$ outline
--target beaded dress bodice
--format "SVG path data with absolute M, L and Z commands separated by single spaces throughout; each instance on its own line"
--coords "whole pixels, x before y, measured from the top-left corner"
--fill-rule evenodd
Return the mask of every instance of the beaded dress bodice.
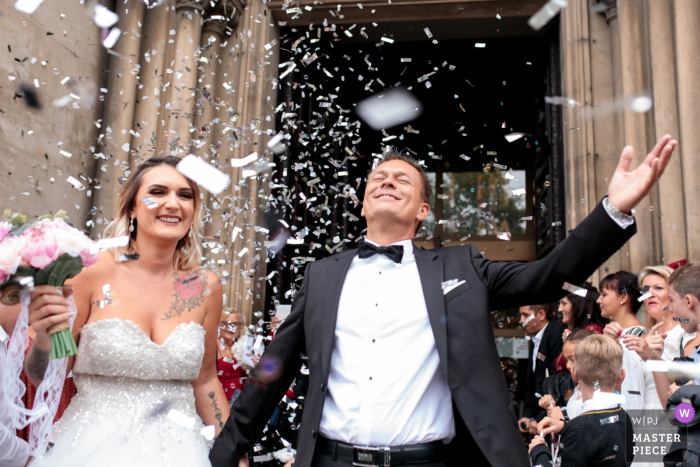
M 96 375 L 114 377 L 125 377 L 143 380 L 183 380 L 189 382 L 198 377 L 204 352 L 204 329 L 197 322 L 179 324 L 161 345 L 154 343 L 143 331 L 140 327 L 131 321 L 118 319 L 107 319 L 85 325 L 81 333 L 79 351 L 73 371 L 76 375 Z
M 85 325 L 82 330 L 73 372 L 78 393 L 61 420 L 55 425 L 49 440 L 53 443 L 67 435 L 70 439 L 63 440 L 78 446 L 83 426 L 93 423 L 115 423 L 124 428 L 127 437 L 140 439 L 144 450 L 148 448 L 141 435 L 154 428 L 164 436 L 172 432 L 172 422 L 168 420 L 168 414 L 172 408 L 196 420 L 194 426 L 187 428 L 196 434 L 197 444 L 207 445 L 206 440 L 199 433 L 203 425 L 196 412 L 191 381 L 198 377 L 205 349 L 204 344 L 205 329 L 197 323 L 182 323 L 175 328 L 162 345 L 155 344 L 134 322 L 118 319 L 106 319 Z

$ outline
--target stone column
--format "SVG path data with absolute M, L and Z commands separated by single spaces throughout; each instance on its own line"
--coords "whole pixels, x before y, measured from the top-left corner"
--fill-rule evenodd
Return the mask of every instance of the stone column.
M 618 99 L 649 93 L 649 85 L 647 73 L 647 44 L 642 0 L 617 0 L 620 44 L 620 62 L 622 95 L 614 96 Z M 653 193 L 644 198 L 637 207 L 635 216 L 638 232 L 629 242 L 629 248 L 631 272 L 638 273 L 644 266 L 660 263 L 657 224 L 652 216 L 652 209 L 656 209 L 658 194 L 656 186 Z M 623 131 L 626 145 L 632 145 L 635 151 L 631 169 L 635 168 L 643 162 L 650 148 L 648 142 L 649 126 L 647 120 L 648 113 L 638 113 L 626 108 L 623 113 L 624 119 Z
M 96 177 L 99 181 L 99 188 L 95 187 L 94 204 L 100 213 L 99 217 L 114 218 L 117 212 L 120 187 L 117 177 L 124 177 L 129 166 L 129 157 L 134 111 L 134 105 L 139 69 L 139 54 L 144 11 L 144 3 L 138 0 L 117 1 L 117 12 L 119 19 L 116 26 L 122 31 L 122 35 L 111 50 L 109 65 L 108 92 L 105 103 L 102 126 L 105 136 L 103 140 L 104 146 L 97 149 L 106 159 L 98 159 L 97 164 L 98 168 Z M 103 233 L 104 225 L 96 225 L 92 227 L 93 236 Z
M 225 296 L 224 306 L 230 306 L 231 297 L 230 290 L 232 278 L 231 274 L 234 261 L 239 259 L 233 256 L 232 227 L 236 221 L 235 205 L 233 198 L 236 185 L 238 181 L 238 169 L 232 168 L 230 162 L 235 139 L 231 131 L 223 132 L 232 117 L 231 102 L 237 96 L 234 92 L 236 86 L 231 78 L 232 73 L 238 76 L 238 56 L 231 53 L 235 48 L 233 34 L 244 6 L 235 0 L 227 0 L 219 3 L 209 14 L 212 21 L 205 20 L 202 36 L 203 47 L 207 46 L 211 37 L 215 38 L 213 45 L 201 54 L 210 64 L 201 63 L 199 86 L 211 94 L 216 103 L 212 105 L 205 99 L 198 95 L 199 104 L 196 113 L 196 126 L 201 127 L 207 125 L 210 130 L 194 134 L 207 137 L 206 144 L 199 149 L 199 153 L 205 158 L 211 157 L 219 169 L 229 174 L 231 178 L 231 185 L 227 190 L 216 196 L 210 195 L 208 201 L 212 221 L 205 225 L 205 232 L 209 240 L 218 238 L 216 245 L 217 252 L 208 256 L 222 280 Z
M 201 36 L 201 58 L 198 66 L 199 78 L 196 87 L 200 90 L 195 92 L 195 127 L 203 130 L 201 132 L 197 130 L 193 133 L 196 151 L 200 153 L 207 159 L 211 154 L 210 143 L 214 143 L 211 139 L 212 133 L 212 121 L 217 117 L 218 97 L 223 93 L 216 88 L 217 72 L 220 61 L 220 49 L 226 24 L 225 20 L 211 18 L 219 15 L 210 13 L 205 20 Z M 200 135 L 207 139 L 199 139 Z
M 670 134 L 677 139 L 679 134 L 676 86 L 676 71 L 673 52 L 674 48 L 673 37 L 672 0 L 647 0 L 652 83 L 653 95 L 654 137 L 655 141 L 666 134 Z M 679 151 L 676 150 L 663 175 L 658 182 L 659 190 L 658 210 L 653 213 L 660 225 L 661 235 L 661 263 L 667 264 L 687 257 L 685 219 L 685 212 L 680 202 L 683 198 L 683 176 Z
M 611 102 L 614 98 L 614 72 L 611 54 L 613 47 L 613 26 L 617 32 L 616 7 L 607 8 L 606 14 L 589 13 L 589 20 L 591 63 L 592 108 L 594 109 L 602 104 Z M 609 182 L 616 167 L 622 146 L 622 137 L 617 142 L 616 115 L 606 115 L 593 120 L 594 138 L 595 173 L 595 201 L 599 202 L 606 194 Z M 629 267 L 628 248 L 626 244 L 622 249 L 614 254 L 599 268 L 598 275 L 592 280 L 596 286 L 601 278 L 609 274 Z
M 177 19 L 177 26 L 174 41 L 173 65 L 166 63 L 166 74 L 163 79 L 168 86 L 165 92 L 165 98 L 161 112 L 161 116 L 165 121 L 164 143 L 162 147 L 165 151 L 165 155 L 170 154 L 184 155 L 190 151 L 191 130 L 194 126 L 194 115 L 195 93 L 192 89 L 197 86 L 197 68 L 200 49 L 200 40 L 202 25 L 202 13 L 204 9 L 204 2 L 195 0 L 176 0 L 175 4 Z M 157 150 L 161 150 L 160 143 Z
M 274 39 L 279 40 L 279 31 L 272 21 L 270 11 L 261 1 L 255 0 L 244 10 L 238 35 L 241 47 L 240 68 L 237 91 L 238 97 L 233 103 L 239 113 L 237 127 L 245 127 L 238 136 L 239 140 L 233 154 L 236 159 L 256 152 L 261 156 L 267 152 L 266 143 L 269 138 L 265 131 L 274 128 L 275 123 L 272 117 L 277 98 L 277 71 L 276 60 L 278 47 L 273 47 L 269 52 L 263 47 Z M 237 253 L 248 247 L 249 252 L 241 257 L 238 265 L 232 268 L 233 279 L 230 294 L 233 306 L 239 309 L 249 322 L 257 322 L 257 318 L 250 320 L 255 312 L 265 312 L 262 307 L 264 300 L 264 277 L 267 273 L 267 255 L 264 241 L 268 238 L 264 232 L 255 232 L 255 226 L 264 227 L 264 209 L 269 191 L 269 171 L 257 178 L 250 178 L 240 185 L 238 210 L 248 204 L 248 219 L 241 219 L 244 212 L 238 214 L 236 225 L 243 229 L 244 241 L 239 239 L 233 248 Z M 269 155 L 266 160 L 273 161 Z
M 696 204 L 700 197 L 700 132 L 697 128 L 700 117 L 700 67 L 698 52 L 700 48 L 700 32 L 697 27 L 700 16 L 700 3 L 695 1 L 678 0 L 674 2 L 675 50 L 677 75 L 679 124 L 680 132 L 678 152 L 681 157 L 687 243 L 687 256 L 689 261 L 694 262 L 700 261 L 700 209 Z M 677 199 L 675 203 L 680 204 L 682 199 Z
M 148 159 L 156 154 L 156 142 L 163 130 L 159 117 L 162 97 L 161 92 L 164 70 L 170 11 L 175 3 L 171 1 L 146 10 L 142 37 L 140 58 L 142 66 L 139 75 L 138 88 L 136 92 L 134 120 L 134 131 L 138 134 L 132 136 L 131 142 L 132 152 L 132 165 L 137 165 L 140 161 Z
M 572 229 L 585 218 L 597 204 L 594 181 L 595 177 L 593 142 L 593 125 L 588 116 L 591 109 L 591 61 L 589 40 L 588 5 L 586 0 L 573 0 L 561 13 L 561 33 L 562 95 L 580 102 L 583 106 L 573 108 L 566 106 L 562 109 L 562 115 L 564 134 L 564 164 L 566 199 L 566 224 L 568 229 Z

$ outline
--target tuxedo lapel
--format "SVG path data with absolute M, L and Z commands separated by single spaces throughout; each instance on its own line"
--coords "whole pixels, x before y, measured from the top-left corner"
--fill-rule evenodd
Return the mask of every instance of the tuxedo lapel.
M 414 254 L 421 282 L 422 288 L 431 326 L 434 336 L 442 370 L 447 379 L 447 344 L 446 321 L 445 306 L 444 297 L 441 284 L 444 280 L 444 264 L 437 254 L 430 250 L 422 250 L 414 246 Z
M 322 362 L 323 374 L 328 377 L 332 352 L 340 298 L 347 273 L 350 266 L 355 255 L 355 249 L 350 251 L 339 253 L 331 257 L 335 261 L 330 261 L 326 272 L 325 285 L 323 290 L 324 296 L 323 305 L 323 319 L 321 340 Z

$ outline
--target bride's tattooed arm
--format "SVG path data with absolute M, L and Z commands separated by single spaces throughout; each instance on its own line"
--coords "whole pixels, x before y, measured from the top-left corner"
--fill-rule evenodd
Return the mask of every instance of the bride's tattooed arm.
M 212 391 L 208 393 L 208 397 L 212 400 L 211 407 L 213 407 L 215 415 L 215 418 L 218 422 L 219 428 L 223 428 L 224 424 L 222 420 L 222 412 L 218 405 L 217 400 L 215 396 L 215 393 L 216 392 Z
M 167 320 L 174 317 L 180 317 L 184 311 L 190 312 L 197 307 L 202 305 L 205 299 L 208 274 L 206 269 L 201 268 L 195 271 L 184 273 L 174 273 L 174 288 L 175 292 L 173 295 L 174 299 L 169 309 L 162 319 Z

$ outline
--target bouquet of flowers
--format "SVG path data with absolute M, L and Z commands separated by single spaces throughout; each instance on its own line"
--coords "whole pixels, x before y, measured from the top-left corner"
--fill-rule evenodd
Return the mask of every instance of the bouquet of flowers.
M 46 285 L 62 287 L 66 280 L 75 276 L 81 272 L 82 268 L 90 266 L 96 262 L 98 257 L 96 251 L 92 247 L 95 243 L 82 232 L 66 223 L 67 217 L 64 211 L 40 217 L 36 222 L 28 223 L 24 215 L 7 210 L 4 214 L 5 220 L 0 223 L 0 298 L 3 304 L 16 304 L 19 300 L 19 293 L 23 286 L 35 286 Z M 52 346 L 50 359 L 57 359 L 78 354 L 71 332 L 70 320 L 66 321 L 50 327 Z

